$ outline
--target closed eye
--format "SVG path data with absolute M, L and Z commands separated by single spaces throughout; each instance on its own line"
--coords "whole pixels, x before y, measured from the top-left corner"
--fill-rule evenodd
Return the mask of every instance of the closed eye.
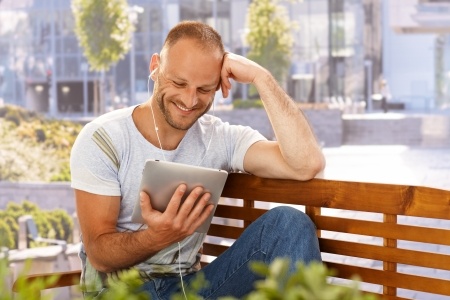
M 173 84 L 177 87 L 181 88 L 186 86 L 186 84 L 185 83 L 181 83 L 173 81 Z
M 198 89 L 200 93 L 207 94 L 211 92 L 213 90 L 209 89 L 205 89 L 199 88 L 201 89 Z

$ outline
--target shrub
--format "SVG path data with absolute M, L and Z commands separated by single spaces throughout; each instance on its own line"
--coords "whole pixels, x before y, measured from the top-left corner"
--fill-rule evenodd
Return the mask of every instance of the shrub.
M 53 299 L 54 295 L 50 294 L 46 294 L 41 297 L 39 291 L 44 287 L 56 282 L 58 278 L 57 276 L 52 276 L 48 278 L 44 279 L 36 280 L 31 283 L 25 281 L 23 275 L 27 274 L 29 269 L 31 265 L 31 261 L 26 261 L 25 268 L 21 272 L 16 282 L 18 289 L 18 293 L 13 294 L 8 285 L 8 279 L 12 277 L 12 272 L 10 271 L 7 259 L 3 258 L 0 258 L 0 291 L 3 293 L 0 293 L 0 300 L 37 300 L 39 299 L 44 300 L 48 300 Z
M 63 163 L 60 170 L 58 174 L 53 175 L 50 179 L 51 182 L 59 182 L 70 181 L 71 179 L 70 169 L 69 162 L 64 162 L 66 163 Z
M 10 105 L 6 105 L 0 109 L 0 118 L 4 118 L 0 124 L 0 180 L 15 181 L 20 181 L 24 182 L 29 181 L 70 181 L 69 162 L 70 150 L 83 125 L 79 123 L 61 120 L 48 119 L 42 116 L 24 109 Z
M 264 107 L 262 102 L 260 99 L 254 100 L 249 100 L 235 99 L 233 102 L 233 107 L 237 109 L 259 108 L 263 108 Z
M 38 129 L 35 129 L 36 141 L 40 143 L 45 142 L 46 138 L 46 135 L 44 130 L 40 128 L 36 128 Z
M 333 271 L 329 269 L 323 264 L 315 261 L 307 266 L 299 262 L 296 266 L 296 270 L 293 274 L 289 274 L 289 266 L 290 262 L 288 259 L 278 258 L 269 265 L 259 262 L 255 262 L 251 263 L 251 268 L 253 272 L 259 275 L 263 278 L 255 283 L 255 289 L 247 295 L 242 298 L 246 300 L 258 300 L 262 299 L 271 300 L 373 300 L 377 299 L 376 295 L 369 294 L 363 294 L 358 288 L 358 280 L 353 280 L 351 285 L 347 286 L 328 284 L 328 276 L 333 275 Z M 139 287 L 139 275 L 136 269 L 122 273 L 119 277 L 119 281 L 109 281 L 110 289 L 105 293 L 95 299 L 150 299 L 148 295 L 144 294 L 136 295 L 134 293 Z M 203 297 L 199 296 L 198 292 L 208 284 L 204 277 L 203 273 L 199 272 L 193 280 L 190 285 L 185 288 L 186 295 L 182 291 L 171 296 L 171 300 L 203 300 Z M 233 297 L 222 297 L 218 300 L 237 300 Z M 129 298 L 130 294 L 134 294 L 133 298 Z
M 5 116 L 5 120 L 9 121 L 13 123 L 17 126 L 19 126 L 21 122 L 20 117 L 16 112 L 12 111 L 13 112 L 8 112 Z
M 5 223 L 12 235 L 13 239 L 13 244 L 8 248 L 15 249 L 18 245 L 18 230 L 19 232 L 18 217 L 25 215 L 31 215 L 36 223 L 39 235 L 43 237 L 64 240 L 68 242 L 72 241 L 73 221 L 70 215 L 65 211 L 61 209 L 57 209 L 49 211 L 40 209 L 36 204 L 29 201 L 24 201 L 20 204 L 9 202 L 6 208 L 4 211 L 0 210 L 0 220 Z M 45 243 L 36 243 L 32 242 L 31 247 L 43 246 Z
M 254 262 L 251 266 L 253 272 L 266 278 L 255 283 L 255 290 L 244 298 L 248 300 L 271 299 L 285 299 L 308 300 L 312 299 L 343 300 L 372 300 L 377 299 L 375 295 L 367 294 L 363 294 L 359 289 L 357 277 L 354 277 L 351 285 L 347 286 L 335 285 L 328 282 L 328 277 L 334 275 L 334 272 L 326 267 L 323 263 L 315 262 L 305 265 L 300 262 L 296 264 L 296 271 L 292 274 L 288 274 L 290 260 L 278 258 L 269 266 L 260 262 Z
M 3 247 L 9 248 L 10 249 L 14 248 L 15 244 L 15 243 L 13 235 L 9 226 L 4 220 L 0 219 L 0 248 Z

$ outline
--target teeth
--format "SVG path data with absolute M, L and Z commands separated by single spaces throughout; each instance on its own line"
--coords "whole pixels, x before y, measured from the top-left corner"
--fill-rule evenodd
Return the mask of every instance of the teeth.
M 193 109 L 189 109 L 181 106 L 177 104 L 175 104 L 178 108 L 182 110 L 187 112 L 192 110 Z

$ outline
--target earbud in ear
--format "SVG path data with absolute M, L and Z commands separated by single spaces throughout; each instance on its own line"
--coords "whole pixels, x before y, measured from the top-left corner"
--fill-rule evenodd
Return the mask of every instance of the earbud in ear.
M 149 78 L 152 78 L 150 79 L 155 80 L 155 75 L 156 69 L 154 69 L 149 76 Z

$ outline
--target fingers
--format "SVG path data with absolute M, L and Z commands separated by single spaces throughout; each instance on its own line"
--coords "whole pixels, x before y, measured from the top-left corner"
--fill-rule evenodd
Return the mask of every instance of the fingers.
M 214 206 L 210 203 L 211 195 L 210 193 L 205 193 L 203 187 L 195 187 L 192 191 L 187 197 L 181 206 L 174 220 L 175 223 L 186 232 L 192 233 L 202 224 L 210 214 Z
M 152 212 L 152 208 L 148 194 L 143 191 L 141 191 L 140 194 L 140 200 L 141 212 L 142 216 L 144 216 Z
M 159 232 L 173 232 L 169 235 L 184 237 L 193 233 L 210 215 L 214 207 L 210 202 L 211 194 L 209 193 L 205 193 L 203 187 L 197 187 L 192 190 L 183 202 L 182 201 L 187 189 L 186 184 L 180 184 L 174 193 L 165 211 L 162 213 L 152 208 L 150 198 L 145 192 L 140 192 L 140 202 L 142 215 L 148 226 L 152 228 L 158 228 Z
M 167 214 L 171 215 L 173 217 L 176 215 L 180 207 L 182 199 L 185 193 L 187 188 L 185 184 L 180 184 L 175 191 L 164 213 Z

